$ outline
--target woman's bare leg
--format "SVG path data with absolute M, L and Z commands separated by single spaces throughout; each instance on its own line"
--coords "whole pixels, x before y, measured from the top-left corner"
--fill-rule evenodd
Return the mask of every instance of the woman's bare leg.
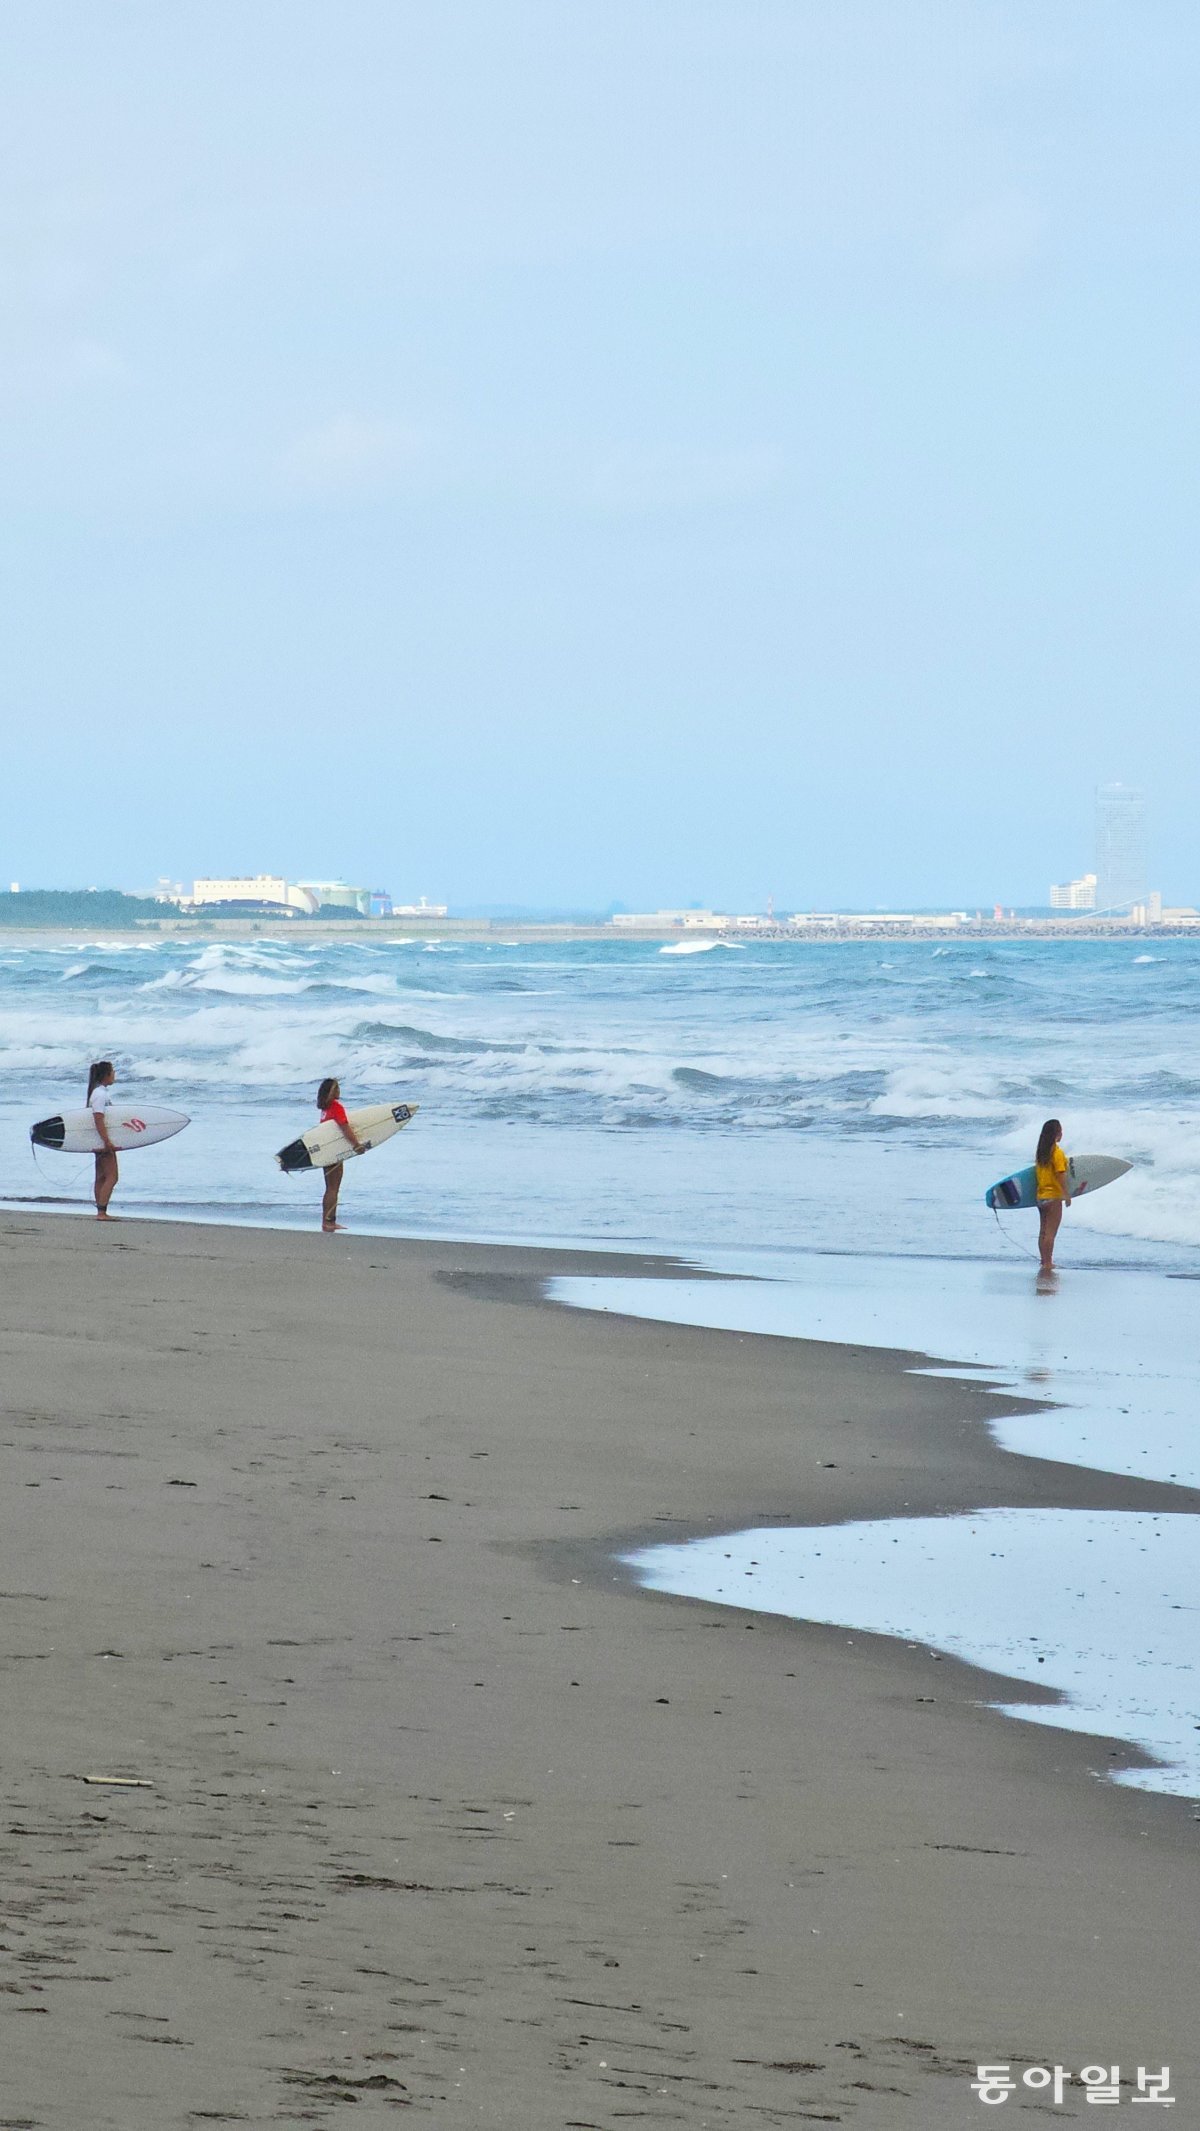
M 1039 1249 L 1042 1271 L 1053 1271 L 1053 1251 L 1063 1212 L 1062 1201 L 1043 1201 L 1039 1207 Z
M 96 1154 L 94 1195 L 98 1218 L 107 1219 L 109 1202 L 118 1179 L 118 1164 L 116 1154 L 107 1150 Z
M 327 1231 L 335 1228 L 338 1199 L 345 1164 L 339 1162 L 328 1167 L 325 1172 L 326 1180 L 322 1204 L 322 1228 Z

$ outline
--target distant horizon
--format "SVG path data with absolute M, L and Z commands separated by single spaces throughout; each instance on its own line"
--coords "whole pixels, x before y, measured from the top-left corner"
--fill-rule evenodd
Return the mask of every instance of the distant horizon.
M 969 919 L 992 920 L 998 899 L 959 898 L 943 903 L 846 903 L 816 902 L 806 905 L 777 902 L 771 912 L 763 904 L 754 909 L 694 900 L 633 905 L 619 898 L 602 905 L 495 903 L 457 903 L 452 897 L 444 899 L 447 920 L 525 923 L 605 924 L 615 917 L 666 917 L 677 912 L 691 912 L 719 917 L 787 920 L 794 916 L 831 915 L 850 919 L 880 917 L 943 917 L 962 913 Z M 117 897 L 179 909 L 178 901 L 150 890 L 91 884 L 85 887 L 23 884 L 0 891 L 0 908 L 14 896 Z M 1111 914 L 1104 911 L 1054 909 L 1048 901 L 1024 904 L 1006 902 L 999 905 L 1001 919 L 1049 918 L 1080 926 Z M 304 924 L 330 920 L 327 913 L 279 913 L 281 922 Z M 397 903 L 397 916 L 419 916 L 419 897 Z M 219 923 L 231 915 L 232 905 L 211 906 L 212 921 Z M 1183 901 L 1168 905 L 1164 899 L 1162 908 L 1188 911 L 1200 907 Z M 359 913 L 357 922 L 386 923 L 391 918 Z M 247 900 L 247 913 L 262 909 Z M 436 908 L 429 909 L 429 920 L 437 922 Z

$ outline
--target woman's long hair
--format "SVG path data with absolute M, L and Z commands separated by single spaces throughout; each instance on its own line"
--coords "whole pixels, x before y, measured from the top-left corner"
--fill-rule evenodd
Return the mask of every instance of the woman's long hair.
M 97 1086 L 105 1083 L 114 1075 L 114 1068 L 112 1062 L 108 1060 L 101 1060 L 90 1064 L 87 1091 L 87 1099 L 89 1103 Z
M 1063 1127 L 1058 1119 L 1049 1119 L 1043 1124 L 1037 1144 L 1036 1165 L 1043 1168 L 1050 1162 L 1054 1146 L 1061 1137 Z
M 333 1100 L 337 1099 L 340 1093 L 338 1080 L 334 1077 L 327 1077 L 320 1082 L 317 1093 L 317 1107 L 323 1110 L 327 1108 Z

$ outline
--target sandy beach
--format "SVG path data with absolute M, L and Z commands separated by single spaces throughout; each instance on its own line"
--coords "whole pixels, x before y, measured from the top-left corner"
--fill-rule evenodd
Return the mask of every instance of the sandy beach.
M 923 1649 L 642 1592 L 614 1559 L 623 1547 L 756 1523 L 835 1521 L 1003 1504 L 1197 1510 L 1195 1493 L 999 1452 L 985 1426 L 1002 1402 L 985 1388 L 906 1375 L 899 1355 L 570 1312 L 540 1299 L 552 1273 L 672 1270 L 645 1259 L 242 1229 L 7 1215 L 0 1226 L 4 1330 L 0 1630 L 5 1702 L 1 2124 L 67 2130 L 354 2120 L 594 2131 L 640 2122 L 721 2131 L 748 2124 L 967 2125 L 990 2119 L 968 2086 L 977 2063 L 1171 2065 L 1179 2124 L 1196 2120 L 1194 1807 L 1105 1783 L 1096 1771 L 1132 1761 L 1129 1749 L 1005 1719 L 978 1706 L 998 1684 Z M 1082 2117 L 1079 2088 L 1060 2107 L 1018 2091 L 1006 2116 Z

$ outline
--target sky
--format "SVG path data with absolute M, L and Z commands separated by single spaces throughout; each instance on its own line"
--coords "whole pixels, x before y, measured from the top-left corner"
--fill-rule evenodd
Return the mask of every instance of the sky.
M 1196 695 L 1200 570 L 1196 479 L 1200 12 L 1187 0 L 343 0 L 7 0 L 0 108 L 0 702 L 7 730 L 0 877 L 30 886 L 146 883 L 210 873 L 335 877 L 460 906 L 810 908 L 1044 903 L 1049 884 L 1092 867 L 1093 787 L 1116 778 L 1146 788 L 1152 880 L 1170 901 L 1200 901 Z

